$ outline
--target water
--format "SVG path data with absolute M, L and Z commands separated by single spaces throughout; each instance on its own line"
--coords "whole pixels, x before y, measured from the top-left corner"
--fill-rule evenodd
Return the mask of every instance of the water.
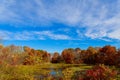
M 51 69 L 50 75 L 55 76 L 63 76 L 62 69 L 56 69 L 58 70 L 54 69 Z
M 46 79 L 50 77 L 52 77 L 57 80 L 58 80 L 64 76 L 62 72 L 63 69 L 59 68 L 60 69 L 48 68 L 50 69 L 45 69 L 51 71 L 49 73 L 44 75 L 42 74 L 37 74 L 35 77 L 35 79 L 40 80 Z

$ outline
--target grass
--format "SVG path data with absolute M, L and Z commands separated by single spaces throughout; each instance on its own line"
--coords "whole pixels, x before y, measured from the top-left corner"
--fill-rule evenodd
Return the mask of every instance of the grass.
M 23 66 L 21 65 L 17 66 L 13 66 L 8 65 L 4 66 L 1 66 L 0 69 L 0 80 L 35 80 L 33 79 L 34 75 L 34 73 L 33 75 L 34 71 L 35 71 L 33 66 Z
M 117 76 L 117 79 L 115 80 L 120 80 L 120 68 L 117 68 L 117 69 L 119 73 Z
M 46 63 L 48 64 L 34 65 L 21 65 L 17 66 L 5 65 L 1 65 L 0 68 L 0 80 L 39 80 L 41 79 L 37 79 L 41 77 L 41 78 L 45 78 L 41 80 L 50 80 L 52 79 L 52 76 L 50 75 L 51 69 L 54 69 L 56 71 L 56 75 L 59 77 L 61 77 L 58 70 L 61 69 L 62 69 L 62 73 L 63 75 L 62 77 L 67 80 L 71 78 L 74 74 L 74 72 L 88 69 L 92 68 L 92 66 L 84 64 L 66 64 L 60 63 L 62 64 L 58 64 Z M 118 80 L 120 80 L 120 75 L 117 76 Z

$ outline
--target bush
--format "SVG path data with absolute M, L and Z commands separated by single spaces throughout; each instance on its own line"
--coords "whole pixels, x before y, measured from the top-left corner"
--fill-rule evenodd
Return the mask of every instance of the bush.
M 113 70 L 106 66 L 102 65 L 96 65 L 98 66 L 94 66 L 91 70 L 87 70 L 86 73 L 86 79 L 89 80 L 87 79 L 93 80 L 97 80 L 95 79 L 102 80 L 113 80 L 117 74 L 118 73 L 114 70 Z
M 81 70 L 79 73 L 81 74 L 77 75 L 79 74 L 75 75 L 78 76 L 74 78 L 77 80 L 114 80 L 115 79 L 117 75 L 117 71 L 113 70 L 108 67 L 104 65 L 95 65 L 92 69 L 86 70 L 86 71 L 81 73 Z M 77 73 L 78 73 L 78 72 L 77 71 Z

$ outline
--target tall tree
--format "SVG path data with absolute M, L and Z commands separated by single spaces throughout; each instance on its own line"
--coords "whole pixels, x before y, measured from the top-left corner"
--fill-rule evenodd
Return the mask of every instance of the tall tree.
M 55 52 L 52 57 L 52 61 L 50 62 L 55 63 L 59 63 L 61 61 L 61 57 L 59 53 L 57 52 Z
M 63 50 L 62 55 L 63 58 L 66 63 L 74 63 L 74 57 L 75 57 L 74 53 L 74 49 L 71 48 Z

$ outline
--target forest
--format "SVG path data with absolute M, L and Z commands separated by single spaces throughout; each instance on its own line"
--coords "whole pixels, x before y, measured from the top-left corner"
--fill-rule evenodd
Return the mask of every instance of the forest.
M 93 47 L 91 46 L 89 47 L 85 50 L 83 50 L 79 48 L 71 48 L 65 49 L 61 52 L 63 53 L 53 52 L 55 53 L 50 53 L 44 50 L 36 50 L 27 46 L 21 47 L 23 46 L 18 46 L 12 45 L 8 46 L 0 45 L 0 80 L 120 80 L 120 49 L 118 49 L 114 46 L 108 45 L 106 45 L 102 47 Z

